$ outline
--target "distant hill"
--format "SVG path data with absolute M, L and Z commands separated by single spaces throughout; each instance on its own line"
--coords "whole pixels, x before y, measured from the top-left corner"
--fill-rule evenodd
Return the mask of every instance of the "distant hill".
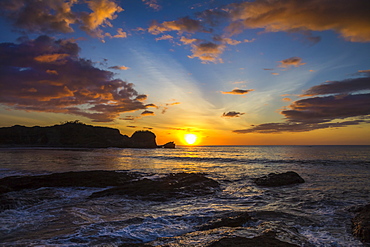
M 113 128 L 87 125 L 76 120 L 77 121 L 68 122 L 58 125 L 43 127 L 36 126 L 32 127 L 28 127 L 17 125 L 10 127 L 4 127 L 0 128 L 0 146 L 7 147 L 54 147 L 99 148 L 113 147 L 124 148 L 157 148 L 156 139 L 155 134 L 150 131 L 137 131 L 130 137 L 120 134 L 119 130 Z

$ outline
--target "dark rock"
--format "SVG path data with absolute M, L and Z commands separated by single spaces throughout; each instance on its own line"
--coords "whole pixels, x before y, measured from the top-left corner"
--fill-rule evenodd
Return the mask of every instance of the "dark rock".
M 156 148 L 158 147 L 156 143 L 156 138 L 155 134 L 149 131 L 137 131 L 131 136 L 130 140 L 130 144 L 129 147 L 140 148 Z
M 359 209 L 358 212 L 352 220 L 352 225 L 353 235 L 361 240 L 362 242 L 370 244 L 370 204 L 367 205 Z
M 139 197 L 144 200 L 163 201 L 169 200 L 175 198 L 182 198 L 190 196 L 197 196 L 210 194 L 219 189 L 219 183 L 200 174 L 192 173 L 179 173 L 175 174 L 170 174 L 167 176 L 154 181 L 146 178 L 141 180 L 131 182 L 124 185 L 98 192 L 93 193 L 91 197 L 98 197 L 116 195 L 125 195 L 133 197 Z
M 206 224 L 198 228 L 199 231 L 208 230 L 217 228 L 222 227 L 240 227 L 252 219 L 247 212 L 233 212 L 229 213 L 226 213 L 212 220 Z
M 56 173 L 47 175 L 31 176 L 15 176 L 7 177 L 0 179 L 0 188 L 3 188 L 0 192 L 4 193 L 12 191 L 17 191 L 25 189 L 35 189 L 43 187 L 96 187 L 119 186 L 129 182 L 140 177 L 138 174 L 126 172 L 104 171 L 81 171 L 79 172 L 74 172 Z
M 47 188 L 43 188 L 36 191 L 27 191 L 24 193 L 18 194 L 20 193 L 14 194 L 15 193 L 0 194 L 0 211 L 22 207 L 30 206 L 42 201 L 47 200 L 53 200 L 61 198 L 54 193 L 54 192 Z
M 288 185 L 294 184 L 303 183 L 305 182 L 303 178 L 299 176 L 296 172 L 290 171 L 287 172 L 278 174 L 274 173 L 270 173 L 269 175 L 258 178 L 253 181 L 258 185 L 263 186 L 273 187 Z
M 155 134 L 149 131 L 138 131 L 133 134 L 131 138 L 126 135 L 120 134 L 119 130 L 112 128 L 88 125 L 82 123 L 77 120 L 71 122 L 67 122 L 63 124 L 45 127 L 33 126 L 35 127 L 28 127 L 17 125 L 10 127 L 4 127 L 0 128 L 0 146 L 11 147 L 17 146 L 36 147 L 60 147 L 83 148 L 103 148 L 112 147 L 125 148 L 129 147 L 136 148 L 157 148 L 156 139 Z
M 281 241 L 277 239 L 271 234 L 263 234 L 263 235 L 252 238 L 238 237 L 240 236 L 226 237 L 222 238 L 208 245 L 208 247 L 224 247 L 228 246 L 237 247 L 254 246 L 263 247 L 300 247 L 297 245 L 286 242 Z
M 175 146 L 176 146 L 174 142 L 169 142 L 165 144 L 161 147 L 166 148 L 175 148 Z

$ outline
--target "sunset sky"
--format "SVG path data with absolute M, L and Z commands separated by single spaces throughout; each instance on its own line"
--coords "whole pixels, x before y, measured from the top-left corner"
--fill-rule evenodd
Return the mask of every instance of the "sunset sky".
M 28 126 L 48 126 L 67 121 L 79 120 L 87 124 L 118 128 L 122 134 L 130 135 L 137 130 L 150 130 L 155 133 L 159 144 L 172 141 L 182 145 L 185 134 L 192 133 L 198 135 L 197 145 L 271 145 L 370 144 L 370 0 L 261 0 L 249 1 L 215 0 L 203 1 L 183 0 L 1 0 L 0 5 L 0 126 L 11 126 L 17 124 Z

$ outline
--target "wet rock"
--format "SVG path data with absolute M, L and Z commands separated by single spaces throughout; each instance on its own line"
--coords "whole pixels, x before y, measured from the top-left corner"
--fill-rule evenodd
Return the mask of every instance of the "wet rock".
M 21 207 L 28 207 L 45 200 L 53 200 L 61 198 L 55 194 L 51 189 L 46 188 L 42 188 L 36 191 L 26 191 L 23 193 L 15 192 L 17 193 L 12 193 L 0 194 L 0 212 L 6 210 L 13 209 Z
M 266 176 L 261 177 L 254 180 L 254 181 L 257 185 L 270 187 L 274 187 L 288 185 L 294 184 L 303 183 L 305 182 L 303 178 L 299 176 L 296 172 L 290 171 L 283 173 L 271 173 Z
M 91 198 L 98 197 L 116 195 L 124 195 L 132 197 L 138 197 L 144 200 L 165 201 L 171 199 L 188 197 L 189 196 L 197 196 L 210 194 L 215 192 L 220 187 L 219 183 L 206 177 L 202 174 L 190 173 L 179 173 L 175 174 L 170 174 L 167 176 L 156 180 L 152 180 L 145 178 L 141 180 L 131 182 L 124 185 L 91 194 Z
M 358 212 L 352 220 L 352 225 L 353 235 L 361 240 L 361 241 L 370 245 L 370 204 L 367 205 L 359 209 Z
M 281 241 L 277 239 L 272 235 L 274 234 L 263 234 L 263 235 L 252 238 L 248 238 L 237 236 L 225 237 L 218 240 L 207 246 L 210 247 L 224 247 L 228 246 L 237 247 L 254 246 L 263 247 L 300 247 L 297 245 L 286 242 Z
M 229 212 L 217 217 L 206 224 L 205 224 L 198 228 L 199 231 L 208 230 L 217 228 L 222 227 L 240 227 L 252 219 L 247 212 Z
M 129 182 L 140 177 L 138 174 L 134 173 L 126 172 L 104 171 L 82 171 L 76 172 L 55 173 L 47 175 L 31 176 L 15 176 L 7 177 L 0 179 L 0 194 L 13 191 L 17 191 L 25 189 L 35 189 L 43 187 L 96 187 L 119 186 Z

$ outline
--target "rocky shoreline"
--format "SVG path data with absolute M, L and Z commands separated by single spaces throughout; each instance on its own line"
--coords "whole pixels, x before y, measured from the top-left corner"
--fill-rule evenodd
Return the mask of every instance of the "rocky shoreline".
M 214 195 L 222 189 L 218 182 L 201 173 L 173 173 L 161 175 L 155 174 L 144 174 L 126 171 L 81 171 L 77 172 L 52 173 L 47 175 L 29 176 L 13 176 L 0 179 L 0 211 L 12 209 L 22 206 L 26 207 L 45 200 L 56 199 L 44 188 L 67 187 L 98 187 L 106 189 L 91 194 L 86 200 L 111 196 L 125 197 L 132 199 L 153 201 L 166 203 L 168 201 L 193 197 L 208 196 Z M 120 246 L 181 246 L 181 242 L 195 241 L 206 236 L 210 239 L 206 247 L 233 246 L 285 246 L 289 247 L 300 246 L 314 246 L 301 236 L 294 227 L 280 223 L 276 225 L 273 220 L 261 224 L 261 219 L 271 218 L 288 219 L 295 216 L 284 213 L 274 212 L 232 211 L 218 214 L 216 217 L 204 218 L 200 221 L 194 231 L 175 237 L 163 237 L 148 243 L 131 242 Z M 352 223 L 354 236 L 361 240 L 366 247 L 369 243 L 370 215 L 370 204 L 356 210 L 356 214 L 353 218 Z M 296 186 L 304 181 L 297 173 L 291 172 L 276 174 L 270 174 L 253 180 L 257 186 Z M 14 192 L 26 192 L 30 190 L 40 190 L 39 194 L 30 199 L 24 201 L 20 198 L 14 197 Z M 254 226 L 259 222 L 257 229 L 251 234 L 251 230 Z M 309 219 L 305 219 L 308 225 L 312 224 Z M 257 182 L 263 180 L 263 184 Z
M 170 142 L 159 146 L 156 142 L 156 135 L 150 131 L 136 131 L 130 138 L 129 136 L 120 134 L 119 129 L 97 126 L 87 125 L 76 120 L 58 125 L 43 127 L 36 126 L 32 127 L 28 127 L 17 125 L 10 127 L 4 127 L 0 128 L 0 147 L 49 147 L 72 148 L 106 148 L 110 147 L 123 148 L 175 148 L 175 142 Z

